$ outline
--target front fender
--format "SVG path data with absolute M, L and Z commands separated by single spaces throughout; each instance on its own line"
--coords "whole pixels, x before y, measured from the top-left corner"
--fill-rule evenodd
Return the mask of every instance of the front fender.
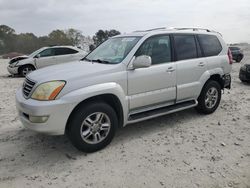
M 128 111 L 128 97 L 126 96 L 124 91 L 120 85 L 114 82 L 112 82 L 108 83 L 98 84 L 82 88 L 75 90 L 59 98 L 62 100 L 67 101 L 72 103 L 76 106 L 83 101 L 92 97 L 93 97 L 105 94 L 112 94 L 116 96 L 119 100 L 122 106 L 123 110 L 124 124 L 126 124 Z

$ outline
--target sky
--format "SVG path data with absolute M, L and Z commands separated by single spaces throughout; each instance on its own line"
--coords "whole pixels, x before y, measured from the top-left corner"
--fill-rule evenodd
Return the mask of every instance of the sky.
M 221 33 L 227 43 L 246 42 L 250 42 L 250 0 L 107 0 L 40 0 L 0 0 L 0 25 L 5 24 L 15 29 L 17 33 L 32 32 L 38 36 L 46 35 L 55 29 L 62 29 L 73 28 L 81 30 L 83 34 L 92 36 L 100 29 L 114 29 L 118 30 L 122 33 L 128 33 L 133 31 L 161 27 L 199 27 L 212 29 Z

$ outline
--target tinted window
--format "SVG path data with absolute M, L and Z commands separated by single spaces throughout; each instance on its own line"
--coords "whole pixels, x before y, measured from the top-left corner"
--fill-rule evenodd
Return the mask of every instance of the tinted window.
M 232 49 L 232 51 L 241 50 L 237 47 L 229 47 L 231 51 Z
M 192 35 L 178 35 L 174 36 L 175 45 L 177 60 L 181 60 L 188 59 L 197 58 L 197 53 L 195 37 Z
M 40 54 L 40 57 L 45 57 L 54 56 L 55 54 L 54 49 L 50 48 L 48 49 L 46 49 L 38 54 Z
M 136 53 L 135 56 L 146 55 L 150 56 L 152 60 L 152 64 L 156 64 L 170 62 L 171 60 L 171 51 L 170 40 L 169 36 L 155 36 L 146 40 L 140 47 Z
M 222 48 L 222 47 L 217 37 L 212 35 L 198 35 L 200 43 L 203 49 L 205 57 L 209 56 L 213 56 L 217 55 L 221 52 Z
M 61 55 L 74 54 L 79 52 L 75 50 L 70 48 L 55 48 L 55 55 Z

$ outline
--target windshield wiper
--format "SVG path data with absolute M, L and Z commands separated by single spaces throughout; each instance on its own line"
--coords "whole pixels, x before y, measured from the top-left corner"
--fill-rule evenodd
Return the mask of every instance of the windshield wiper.
M 93 61 L 89 59 L 85 57 L 80 60 L 82 61 L 87 61 L 91 62 Z
M 85 57 L 86 58 L 80 59 L 83 61 L 94 62 L 106 64 L 113 64 L 111 62 L 104 60 L 98 59 L 92 60 Z
M 111 62 L 99 59 L 95 59 L 97 60 L 91 60 L 91 62 L 96 62 L 106 64 L 111 64 Z

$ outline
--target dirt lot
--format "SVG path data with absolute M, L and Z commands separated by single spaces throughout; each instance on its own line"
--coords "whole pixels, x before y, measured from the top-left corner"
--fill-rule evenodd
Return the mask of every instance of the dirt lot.
M 234 63 L 232 73 L 233 79 L 231 91 L 226 90 L 222 97 L 221 105 L 213 115 L 199 115 L 193 109 L 135 124 L 119 130 L 111 145 L 101 151 L 91 154 L 85 154 L 76 150 L 64 136 L 51 136 L 41 135 L 24 129 L 17 117 L 15 106 L 15 90 L 22 85 L 23 78 L 9 78 L 6 68 L 8 62 L 1 60 L 0 65 L 0 150 L 0 188 L 15 187 L 112 187 L 116 188 L 123 187 L 137 188 L 142 187 L 209 187 L 218 188 L 231 187 L 250 188 L 250 85 L 241 83 L 238 78 L 240 64 Z M 246 56 L 241 64 L 246 62 L 250 63 L 250 48 L 244 52 Z

